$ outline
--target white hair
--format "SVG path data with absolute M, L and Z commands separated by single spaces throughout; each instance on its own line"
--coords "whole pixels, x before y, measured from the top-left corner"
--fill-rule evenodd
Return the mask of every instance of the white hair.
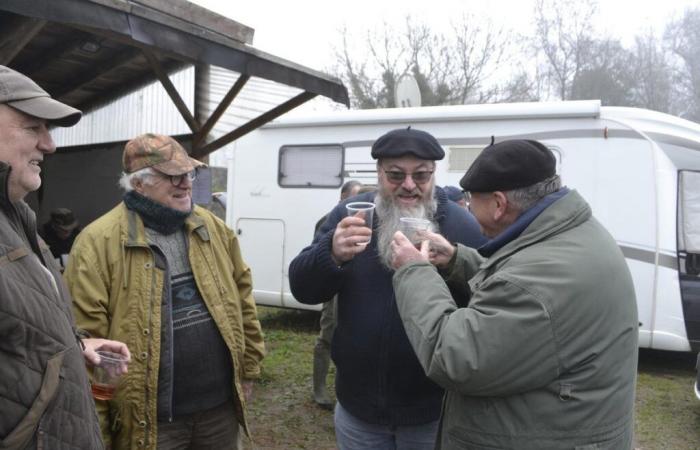
M 153 169 L 149 167 L 147 167 L 131 173 L 127 173 L 123 172 L 118 182 L 119 186 L 126 192 L 133 190 L 133 181 L 140 180 L 144 183 L 148 185 L 150 178 L 157 176 Z
M 504 192 L 509 202 L 512 203 L 516 210 L 521 213 L 527 210 L 544 197 L 554 192 L 558 191 L 561 187 L 561 180 L 559 175 L 555 175 L 533 185 Z

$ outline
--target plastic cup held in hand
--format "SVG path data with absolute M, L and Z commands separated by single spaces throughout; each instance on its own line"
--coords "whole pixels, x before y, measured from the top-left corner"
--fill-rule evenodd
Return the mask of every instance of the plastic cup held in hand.
M 100 358 L 100 362 L 94 367 L 91 387 L 94 398 L 100 400 L 108 400 L 112 399 L 118 385 L 120 376 L 127 371 L 128 362 L 126 357 L 121 354 L 105 351 L 96 351 Z
M 431 226 L 431 222 L 425 219 L 408 217 L 402 217 L 399 219 L 400 223 L 400 227 L 399 231 L 401 231 L 413 245 L 419 248 L 424 238 L 421 233 L 423 231 L 429 231 Z
M 370 230 L 372 229 L 374 208 L 375 208 L 375 204 L 370 202 L 353 202 L 346 205 L 348 216 L 356 216 L 364 219 L 366 225 Z M 369 239 L 363 242 L 358 242 L 357 245 L 367 245 L 370 241 L 371 235 Z

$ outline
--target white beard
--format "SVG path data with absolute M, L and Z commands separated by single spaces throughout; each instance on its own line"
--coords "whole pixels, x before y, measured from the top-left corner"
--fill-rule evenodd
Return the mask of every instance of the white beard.
M 394 197 L 390 194 L 385 196 L 378 192 L 375 200 L 376 208 L 375 210 L 378 222 L 377 231 L 377 250 L 379 257 L 381 263 L 392 272 L 394 270 L 391 264 L 392 258 L 391 242 L 396 231 L 400 230 L 400 217 L 408 217 L 426 219 L 431 222 L 430 230 L 435 232 L 438 228 L 434 218 L 437 207 L 437 202 L 434 198 L 434 187 L 430 193 L 429 200 L 423 200 L 414 207 L 402 207 L 396 204 Z

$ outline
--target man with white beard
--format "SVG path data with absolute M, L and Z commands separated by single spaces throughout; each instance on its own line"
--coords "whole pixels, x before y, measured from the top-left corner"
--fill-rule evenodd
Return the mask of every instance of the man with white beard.
M 302 303 L 319 304 L 338 296 L 337 326 L 332 343 L 332 357 L 336 367 L 336 392 L 338 401 L 335 411 L 336 438 L 339 449 L 433 449 L 444 391 L 426 377 L 410 345 L 397 311 L 391 280 L 391 241 L 399 226 L 399 217 L 413 217 L 429 219 L 433 229 L 451 242 L 477 247 L 485 241 L 474 218 L 465 210 L 449 200 L 443 190 L 434 184 L 435 161 L 444 158 L 444 151 L 432 134 L 410 128 L 392 131 L 380 137 L 372 146 L 372 157 L 377 160 L 378 190 L 352 197 L 334 208 L 310 245 L 293 260 L 289 268 L 290 286 L 295 297 Z M 345 204 L 351 201 L 376 202 L 373 230 L 365 226 L 363 218 L 347 215 Z M 370 244 L 359 244 L 371 236 Z

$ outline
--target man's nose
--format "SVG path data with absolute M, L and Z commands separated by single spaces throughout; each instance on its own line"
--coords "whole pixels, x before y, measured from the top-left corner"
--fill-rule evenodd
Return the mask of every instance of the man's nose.
M 56 150 L 56 146 L 47 128 L 46 124 L 42 124 L 39 133 L 39 139 L 37 145 L 38 149 L 45 153 L 54 153 Z
M 416 185 L 413 179 L 411 174 L 406 174 L 406 176 L 403 181 L 401 185 L 402 188 L 407 191 L 413 191 L 416 187 Z

